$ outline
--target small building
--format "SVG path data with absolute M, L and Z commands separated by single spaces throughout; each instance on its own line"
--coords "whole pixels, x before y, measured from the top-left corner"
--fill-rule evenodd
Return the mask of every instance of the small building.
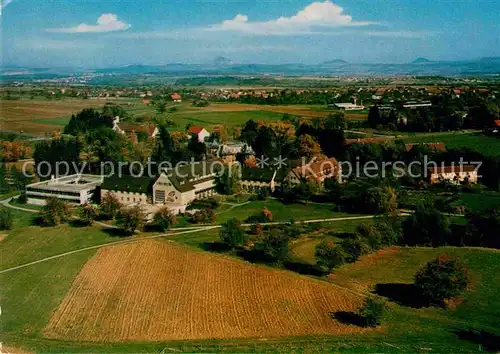
M 170 96 L 172 100 L 172 101 L 177 102 L 182 102 L 182 98 L 180 94 L 176 93 L 171 94 Z
M 91 202 L 93 199 L 97 189 L 103 182 L 103 177 L 95 175 L 76 174 L 57 178 L 53 177 L 49 180 L 44 181 L 31 184 L 26 186 L 25 190 L 28 204 L 41 205 L 45 205 L 47 200 L 53 198 L 57 198 L 73 204 L 85 204 Z
M 475 166 L 471 165 L 454 165 L 450 166 L 436 166 L 428 169 L 428 174 L 429 184 L 435 184 L 445 182 L 449 182 L 454 184 L 467 183 L 478 183 L 478 172 Z
M 188 132 L 189 137 L 193 136 L 193 135 L 197 136 L 199 142 L 204 142 L 206 138 L 210 136 L 210 133 L 204 128 L 200 126 L 196 126 L 192 125 L 194 126 L 190 126 L 187 132 Z
M 358 105 L 354 103 L 337 103 L 333 105 L 342 110 L 348 111 L 357 110 L 363 110 L 365 107 L 362 105 Z
M 156 137 L 159 133 L 159 129 L 153 124 L 142 124 L 142 125 L 130 123 L 123 123 L 119 124 L 114 124 L 113 130 L 120 134 L 125 135 L 129 137 L 135 134 L 142 134 L 147 135 L 147 137 L 151 139 Z

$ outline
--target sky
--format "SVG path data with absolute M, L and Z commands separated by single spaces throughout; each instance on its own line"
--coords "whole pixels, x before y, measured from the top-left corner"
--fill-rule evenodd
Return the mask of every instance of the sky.
M 500 55 L 500 0 L 330 0 L 325 1 L 297 0 L 26 0 L 3 0 L 0 18 L 1 30 L 2 66 L 61 67 L 114 67 L 137 64 L 156 65 L 171 63 L 208 63 L 218 56 L 227 57 L 235 63 L 254 63 L 273 64 L 294 63 L 313 64 L 335 59 L 340 59 L 353 63 L 406 63 L 420 57 L 436 60 L 467 60 Z

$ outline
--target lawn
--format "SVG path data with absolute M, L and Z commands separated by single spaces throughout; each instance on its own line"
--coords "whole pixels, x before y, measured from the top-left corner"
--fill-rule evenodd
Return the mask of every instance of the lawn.
M 490 192 L 485 192 L 480 194 L 468 193 L 460 193 L 460 201 L 466 206 L 468 210 L 479 212 L 486 211 L 490 209 L 500 208 L 500 193 Z
M 479 344 L 457 339 L 456 331 L 472 327 L 499 334 L 498 318 L 500 314 L 500 304 L 497 300 L 500 283 L 496 276 L 500 270 L 500 252 L 489 250 L 447 247 L 438 249 L 426 248 L 389 248 L 374 254 L 362 257 L 357 263 L 346 265 L 334 271 L 328 280 L 336 286 L 346 287 L 356 292 L 368 292 L 373 290 L 376 284 L 410 283 L 416 270 L 426 262 L 444 252 L 450 255 L 458 256 L 467 264 L 472 280 L 472 285 L 455 311 L 432 308 L 415 309 L 389 302 L 389 308 L 384 324 L 379 330 L 355 334 L 284 337 L 279 339 L 269 338 L 265 341 L 244 339 L 197 340 L 177 342 L 145 342 L 99 343 L 75 342 L 43 338 L 42 332 L 50 318 L 69 290 L 76 276 L 90 257 L 96 254 L 95 250 L 78 253 L 0 275 L 2 307 L 2 330 L 1 341 L 8 347 L 23 348 L 30 351 L 61 352 L 101 351 L 116 352 L 168 351 L 213 352 L 226 351 L 251 352 L 330 351 L 367 352 L 417 352 L 430 350 L 440 352 L 469 352 L 477 350 Z M 16 221 L 15 229 L 0 243 L 2 254 L 2 268 L 88 245 L 117 240 L 98 228 L 76 228 L 66 225 L 48 229 L 30 226 L 31 214 L 14 211 Z M 212 242 L 218 238 L 218 229 L 204 232 L 169 237 L 170 242 L 181 243 L 198 247 L 201 242 Z M 305 241 L 291 247 L 293 254 L 305 262 L 310 262 L 314 245 L 323 236 L 319 230 L 308 235 Z M 357 221 L 328 224 L 328 229 L 340 232 L 353 231 Z M 272 209 L 278 210 L 276 201 L 269 200 L 265 202 L 252 202 L 257 211 L 266 203 Z M 212 257 L 227 257 L 212 253 Z M 318 207 L 311 205 L 302 208 Z
M 301 204 L 284 204 L 277 200 L 270 199 L 263 201 L 253 201 L 246 204 L 221 213 L 217 215 L 217 223 L 223 223 L 232 218 L 236 218 L 243 221 L 250 216 L 262 211 L 266 207 L 273 213 L 273 221 L 289 221 L 294 220 L 298 221 L 308 219 L 321 219 L 352 216 L 352 214 L 342 213 L 334 211 L 335 206 L 328 204 L 309 204 L 305 205 Z

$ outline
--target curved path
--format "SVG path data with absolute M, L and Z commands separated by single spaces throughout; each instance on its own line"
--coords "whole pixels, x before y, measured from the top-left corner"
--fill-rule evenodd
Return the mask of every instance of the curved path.
M 199 226 L 172 228 L 171 232 L 150 236 L 140 237 L 90 246 L 66 252 L 9 268 L 0 270 L 0 274 L 5 273 L 24 268 L 44 262 L 81 252 L 120 244 L 136 242 L 144 240 L 173 236 L 206 231 L 221 228 L 221 225 L 201 225 Z M 305 224 L 326 222 L 330 223 L 333 222 L 357 220 L 366 220 L 375 218 L 377 215 L 368 215 L 364 216 L 341 217 L 333 218 L 304 220 L 295 222 L 295 224 Z M 11 205 L 10 202 L 15 196 L 1 201 L 0 204 L 6 207 L 17 210 L 33 213 L 38 213 L 38 210 L 29 209 Z M 279 221 L 275 222 L 261 223 L 264 226 L 283 225 L 291 223 L 288 221 Z M 105 228 L 117 228 L 116 226 L 98 222 L 93 222 Z M 251 223 L 245 223 L 240 226 L 247 227 L 252 225 Z M 409 214 L 403 212 L 400 216 L 405 216 Z

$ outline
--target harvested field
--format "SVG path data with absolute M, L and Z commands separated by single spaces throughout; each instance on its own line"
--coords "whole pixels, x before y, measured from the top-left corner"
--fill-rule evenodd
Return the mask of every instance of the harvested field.
M 347 291 L 322 281 L 301 276 L 285 271 L 252 265 L 223 256 L 191 250 L 182 246 L 153 241 L 145 241 L 136 243 L 103 248 L 85 265 L 74 281 L 70 290 L 48 323 L 44 331 L 46 337 L 66 340 L 89 341 L 145 341 L 229 338 L 273 337 L 316 334 L 343 334 L 368 331 L 356 326 L 343 324 L 331 318 L 330 313 L 338 311 L 352 311 L 357 308 L 363 299 Z
M 23 131 L 27 133 L 38 135 L 52 132 L 61 129 L 61 118 L 68 118 L 73 114 L 85 108 L 96 107 L 101 107 L 106 103 L 105 101 L 77 99 L 57 100 L 28 100 L 23 99 L 19 100 L 0 100 L 0 129 L 17 132 L 18 131 Z M 55 119 L 52 125 L 51 119 Z

